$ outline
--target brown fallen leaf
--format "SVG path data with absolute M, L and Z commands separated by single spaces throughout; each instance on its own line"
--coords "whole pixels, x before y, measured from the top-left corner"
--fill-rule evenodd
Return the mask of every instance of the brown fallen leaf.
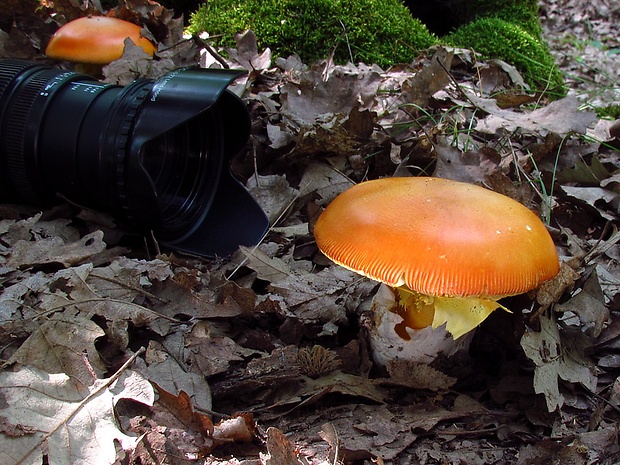
M 335 66 L 323 63 L 317 63 L 300 74 L 298 82 L 289 81 L 282 86 L 281 93 L 282 104 L 281 113 L 301 127 L 312 127 L 317 119 L 327 114 L 347 114 L 362 103 L 362 108 L 372 103 L 377 94 L 381 79 L 381 71 L 378 67 L 361 64 L 357 66 L 352 64 Z
M 25 268 L 33 266 L 58 263 L 68 266 L 76 265 L 85 262 L 91 257 L 105 250 L 107 245 L 103 242 L 103 232 L 99 231 L 95 231 L 74 242 L 66 243 L 59 237 L 55 236 L 36 241 L 28 241 L 20 240 L 12 247 L 10 256 L 7 265 L 14 268 Z
M 570 334 L 566 334 L 566 330 L 561 333 L 555 319 L 541 315 L 539 319 L 540 323 L 540 333 L 527 329 L 521 339 L 521 345 L 527 357 L 534 362 L 536 366 L 534 374 L 534 392 L 544 395 L 549 413 L 563 406 L 564 399 L 559 389 L 558 378 L 573 383 L 580 383 L 590 391 L 595 391 L 597 382 L 596 369 L 584 354 L 585 348 L 591 345 L 586 336 L 577 330 L 572 330 Z
M 303 465 L 303 462 L 299 460 L 293 443 L 278 429 L 274 427 L 267 428 L 267 438 L 266 442 L 268 454 L 260 453 L 260 460 L 262 465 Z
M 246 266 L 257 272 L 257 277 L 270 283 L 276 283 L 287 278 L 291 274 L 291 270 L 289 268 L 280 258 L 274 257 L 270 257 L 264 252 L 258 248 L 251 248 L 243 246 L 240 246 L 240 250 L 245 256 L 247 260 Z
M 338 436 L 338 432 L 332 423 L 325 423 L 322 427 L 319 433 L 322 439 L 328 443 L 330 447 L 329 452 L 329 459 L 330 463 L 337 463 L 340 459 L 340 441 Z
M 577 315 L 580 321 L 580 329 L 592 338 L 597 338 L 601 333 L 604 324 L 608 322 L 610 315 L 609 308 L 605 305 L 603 293 L 599 282 L 598 275 L 595 268 L 591 273 L 584 283 L 582 289 L 575 295 L 565 302 L 557 305 L 553 308 L 556 312 L 563 313 L 571 312 Z
M 205 438 L 212 437 L 214 429 L 213 423 L 210 417 L 202 413 L 195 411 L 190 397 L 186 392 L 182 390 L 176 395 L 160 387 L 157 383 L 153 383 L 159 394 L 159 398 L 157 402 L 161 404 L 179 420 L 188 430 L 192 429 L 196 431 Z
M 243 361 L 246 356 L 252 356 L 256 352 L 242 347 L 229 337 L 223 334 L 218 334 L 217 326 L 213 323 L 205 321 L 200 321 L 193 326 L 190 333 L 185 336 L 185 346 L 190 352 L 189 356 L 192 364 L 197 372 L 206 377 L 227 371 L 231 362 Z
M 19 348 L 8 361 L 9 364 L 19 363 L 25 366 L 31 366 L 52 373 L 66 373 L 74 382 L 78 382 L 85 386 L 91 385 L 96 377 L 102 376 L 106 372 L 106 368 L 95 347 L 95 341 L 105 335 L 104 331 L 91 320 L 78 315 L 64 314 L 58 314 L 44 322 Z
M 212 408 L 212 396 L 210 387 L 204 376 L 199 373 L 192 371 L 188 371 L 186 366 L 182 366 L 182 361 L 177 357 L 172 356 L 162 344 L 155 341 L 151 341 L 146 352 L 146 360 L 148 367 L 143 371 L 150 381 L 175 396 L 179 396 L 182 391 L 189 397 L 194 405 L 204 411 L 210 411 Z M 178 347 L 178 341 L 183 341 L 182 334 L 178 334 L 175 342 L 174 335 L 168 338 L 173 339 L 163 341 L 174 349 Z
M 151 384 L 137 372 L 126 372 L 127 366 L 134 361 L 133 357 L 111 378 L 97 380 L 87 388 L 74 382 L 65 374 L 49 374 L 32 367 L 25 367 L 16 372 L 4 371 L 0 373 L 0 396 L 3 400 L 0 410 L 0 415 L 3 419 L 3 431 L 0 435 L 0 463 L 6 464 L 25 463 L 52 463 L 56 465 L 116 464 L 117 456 L 116 444 L 120 444 L 124 450 L 132 451 L 137 442 L 137 438 L 126 435 L 118 427 L 114 410 L 115 404 L 121 399 L 130 399 L 149 405 L 153 404 L 154 394 Z M 17 436 L 5 434 L 13 426 L 17 426 L 27 434 Z
M 448 71 L 450 70 L 454 56 L 454 51 L 449 51 L 442 47 L 438 47 L 431 58 L 429 63 L 411 77 L 403 82 L 402 87 L 403 99 L 404 103 L 417 105 L 421 107 L 427 107 L 432 96 L 436 92 L 445 88 L 452 81 Z
M 316 379 L 307 379 L 305 383 L 294 393 L 294 397 L 300 397 L 302 398 L 325 392 L 334 393 L 338 393 L 347 396 L 369 400 L 382 404 L 388 394 L 379 385 L 379 383 L 374 380 L 338 371 L 334 371 L 326 375 Z
M 553 102 L 546 106 L 530 112 L 518 112 L 508 109 L 500 109 L 495 100 L 481 98 L 468 92 L 467 97 L 472 103 L 490 115 L 478 122 L 475 130 L 489 134 L 495 134 L 500 130 L 513 131 L 520 129 L 525 131 L 544 135 L 548 132 L 564 135 L 573 132 L 580 134 L 585 134 L 588 128 L 596 119 L 596 114 L 579 110 L 579 101 L 574 97 L 567 97 Z

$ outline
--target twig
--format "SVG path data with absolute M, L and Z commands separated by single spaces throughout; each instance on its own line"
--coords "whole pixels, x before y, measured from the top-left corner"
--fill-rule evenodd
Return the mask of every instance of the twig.
M 251 250 L 250 252 L 232 272 L 225 278 L 230 281 L 234 275 L 246 264 L 252 255 L 258 248 L 262 244 L 266 237 L 286 214 L 293 205 L 299 198 L 302 188 L 300 188 L 299 191 L 283 210 L 273 223 L 264 234 L 255 246 Z
M 97 274 L 93 271 L 88 275 L 99 279 L 110 282 L 134 291 L 139 293 L 145 296 L 163 303 L 169 303 L 169 302 L 147 291 L 140 287 L 131 285 L 124 282 L 115 278 L 108 277 Z
M 500 427 L 491 427 L 487 428 L 471 430 L 445 431 L 447 430 L 439 431 L 435 432 L 436 435 L 444 435 L 465 436 L 492 433 L 498 431 Z
M 353 63 L 354 59 L 351 47 L 350 42 L 345 24 L 339 18 L 339 22 L 343 30 L 343 32 L 346 42 L 351 62 Z
M 100 386 L 95 389 L 79 403 L 76 406 L 63 420 L 59 422 L 57 426 L 43 436 L 33 446 L 30 450 L 22 454 L 24 459 L 29 457 L 61 428 L 68 424 L 71 420 L 76 415 L 94 398 L 116 381 L 121 375 L 135 360 L 138 356 L 145 352 L 145 348 L 141 347 L 138 351 L 131 356 L 117 371 Z
M 198 36 L 193 36 L 194 41 L 198 42 L 201 45 L 207 50 L 207 52 L 213 56 L 215 60 L 219 62 L 225 69 L 229 69 L 229 65 L 219 53 L 206 41 Z
M 183 323 L 182 321 L 162 314 L 148 308 L 132 302 L 124 301 L 119 299 L 103 298 L 95 298 L 91 299 L 86 299 L 78 301 L 70 301 L 47 310 L 35 316 L 33 320 L 39 319 L 39 318 L 64 309 L 67 307 L 88 303 L 95 302 L 99 303 L 104 302 L 127 305 L 132 307 L 136 307 L 141 310 L 150 313 L 155 314 L 157 318 L 162 318 L 175 323 Z

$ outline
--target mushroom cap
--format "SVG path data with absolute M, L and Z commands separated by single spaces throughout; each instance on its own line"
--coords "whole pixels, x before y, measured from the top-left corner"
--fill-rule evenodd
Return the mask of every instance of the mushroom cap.
M 46 51 L 46 55 L 51 58 L 76 62 L 98 64 L 104 65 L 118 59 L 122 56 L 125 47 L 124 40 L 129 37 L 135 44 L 139 46 L 148 54 L 152 56 L 156 49 L 152 42 L 141 35 L 141 28 L 137 25 L 117 18 L 98 16 L 83 17 L 69 22 L 58 29 L 49 42 Z
M 553 241 L 539 217 L 517 201 L 479 186 L 438 178 L 420 177 L 416 178 L 388 178 L 363 182 L 345 191 L 329 204 L 316 223 L 314 233 L 318 247 L 331 260 L 344 267 L 393 287 L 405 286 L 413 291 L 432 296 L 484 297 L 493 299 L 523 293 L 538 286 L 559 272 L 559 259 Z

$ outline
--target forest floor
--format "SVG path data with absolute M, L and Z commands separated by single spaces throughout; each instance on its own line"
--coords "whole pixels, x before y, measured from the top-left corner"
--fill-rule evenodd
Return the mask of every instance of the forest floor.
M 251 138 L 231 166 L 269 217 L 271 228 L 256 248 L 242 247 L 228 258 L 210 259 L 162 250 L 155 238 L 125 233 L 115 218 L 69 202 L 43 210 L 11 202 L 0 206 L 0 463 L 277 465 L 464 464 L 620 464 L 620 127 L 614 119 L 595 112 L 620 102 L 620 44 L 617 33 L 620 9 L 615 0 L 549 0 L 542 3 L 542 28 L 569 86 L 568 97 L 553 101 L 518 88 L 518 77 L 502 63 L 481 61 L 468 50 L 433 49 L 410 65 L 383 70 L 371 65 L 304 64 L 294 57 L 275 60 L 247 33 L 226 60 L 205 50 L 202 42 L 182 40 L 183 23 L 147 0 L 133 0 L 116 15 L 141 20 L 168 47 L 153 61 L 134 48 L 101 72 L 107 81 L 126 84 L 138 77 L 154 77 L 197 61 L 247 68 L 248 75 L 231 86 L 249 106 L 252 118 Z M 496 311 L 449 356 L 425 354 L 412 330 L 407 341 L 391 330 L 397 316 L 389 311 L 389 295 L 378 284 L 333 264 L 318 251 L 312 233 L 318 215 L 335 196 L 360 180 L 392 176 L 429 175 L 480 184 L 516 199 L 538 212 L 547 225 L 562 262 L 560 275 L 536 292 L 501 300 L 513 312 Z M 0 57 L 18 57 L 47 63 L 40 50 L 57 26 L 48 12 L 40 11 L 0 30 Z M 69 19 L 85 14 L 69 0 L 57 0 L 53 10 Z M 397 354 L 381 367 L 373 353 Z

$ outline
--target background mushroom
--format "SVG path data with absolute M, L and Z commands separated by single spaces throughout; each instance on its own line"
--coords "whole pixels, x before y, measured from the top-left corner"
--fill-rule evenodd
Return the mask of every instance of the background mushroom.
M 46 49 L 46 55 L 50 58 L 82 63 L 104 65 L 118 59 L 122 56 L 125 45 L 125 39 L 129 38 L 137 45 L 141 47 L 146 53 L 152 56 L 156 49 L 155 45 L 149 40 L 141 35 L 141 29 L 138 25 L 112 17 L 94 16 L 79 18 L 64 25 L 58 29 L 51 39 Z
M 513 199 L 478 186 L 439 178 L 420 177 L 416 178 L 388 178 L 360 183 L 341 194 L 326 208 L 317 221 L 314 232 L 317 244 L 321 251 L 337 264 L 394 288 L 401 307 L 404 325 L 415 329 L 431 325 L 436 328 L 444 324 L 455 339 L 475 328 L 495 309 L 502 307 L 497 301 L 501 298 L 526 292 L 555 276 L 559 270 L 559 259 L 552 239 L 538 216 Z

